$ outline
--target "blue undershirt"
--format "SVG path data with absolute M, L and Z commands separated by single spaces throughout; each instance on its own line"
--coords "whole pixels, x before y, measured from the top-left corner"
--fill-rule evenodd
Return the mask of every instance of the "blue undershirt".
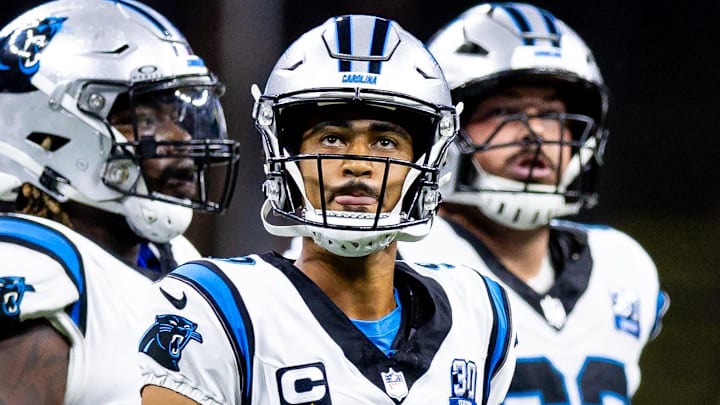
M 397 290 L 394 290 L 394 296 L 396 304 L 396 308 L 392 312 L 380 319 L 375 321 L 368 321 L 351 319 L 354 325 L 374 344 L 389 357 L 393 355 L 396 351 L 391 349 L 392 344 L 400 328 L 402 308 L 399 298 Z
M 147 243 L 142 243 L 138 255 L 136 263 L 139 267 L 156 271 L 160 271 L 160 264 L 158 259 Z

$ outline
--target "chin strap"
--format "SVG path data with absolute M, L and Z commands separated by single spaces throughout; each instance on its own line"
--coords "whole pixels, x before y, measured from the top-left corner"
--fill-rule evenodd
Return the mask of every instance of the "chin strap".
M 284 225 L 280 226 L 269 223 L 267 219 L 272 210 L 272 204 L 267 198 L 263 204 L 261 210 L 261 219 L 265 229 L 272 235 L 283 237 L 311 236 L 309 232 L 307 232 L 305 224 L 293 225 Z

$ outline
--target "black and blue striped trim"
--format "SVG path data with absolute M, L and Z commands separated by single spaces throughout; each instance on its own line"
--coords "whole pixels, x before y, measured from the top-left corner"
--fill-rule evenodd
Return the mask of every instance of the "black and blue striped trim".
M 549 33 L 559 38 L 560 32 L 556 24 L 554 16 L 548 12 L 539 10 L 542 17 L 545 23 L 547 29 Z M 552 40 L 551 42 L 554 47 L 560 47 L 560 39 L 556 40 Z
M 532 30 L 528 21 L 522 13 L 517 9 L 513 7 L 507 6 L 501 6 L 501 8 L 507 12 L 513 20 L 515 24 L 518 29 L 522 34 L 526 34 L 532 32 Z M 524 35 L 523 41 L 524 45 L 534 45 L 535 42 L 534 38 L 530 38 Z
M 512 324 L 507 295 L 503 288 L 496 282 L 487 277 L 482 276 L 486 286 L 490 300 L 494 319 L 488 350 L 488 356 L 485 364 L 484 373 L 485 379 L 483 387 L 483 404 L 487 404 L 489 397 L 491 383 L 492 379 L 501 368 L 505 362 L 510 348 L 512 335 Z
M 351 32 L 351 27 L 350 16 L 336 19 L 337 41 L 338 53 L 341 55 L 352 55 Z M 351 62 L 352 61 L 340 58 L 338 61 L 338 68 L 340 72 L 346 72 L 351 71 Z
M 370 53 L 371 56 L 382 56 L 384 52 L 387 41 L 390 22 L 387 20 L 378 18 L 375 21 Z M 370 61 L 368 72 L 375 74 L 380 74 L 382 62 L 380 61 Z
M 45 225 L 23 218 L 11 216 L 0 216 L 0 241 L 17 244 L 42 253 L 52 258 L 62 265 L 66 273 L 75 285 L 79 295 L 79 299 L 65 310 L 84 336 L 86 331 L 87 317 L 87 297 L 85 273 L 81 255 L 73 242 L 60 232 Z
M 201 294 L 212 307 L 225 330 L 233 350 L 242 380 L 243 396 L 241 403 L 251 403 L 253 374 L 252 376 L 254 351 L 254 330 L 246 307 L 236 287 L 216 265 L 202 260 L 185 264 L 177 268 L 168 276 L 182 281 L 188 284 Z

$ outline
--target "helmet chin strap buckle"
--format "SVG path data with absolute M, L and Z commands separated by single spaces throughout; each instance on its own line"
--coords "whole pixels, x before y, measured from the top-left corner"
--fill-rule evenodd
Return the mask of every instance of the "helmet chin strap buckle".
M 424 186 L 422 194 L 422 210 L 427 213 L 436 211 L 439 205 L 441 200 L 441 196 L 438 190 L 429 186 Z
M 39 178 L 39 183 L 46 189 L 52 193 L 54 198 L 58 199 L 61 202 L 65 202 L 67 198 L 57 189 L 59 184 L 69 185 L 71 183 L 67 179 L 52 169 L 47 166 L 43 168 L 43 171 Z
M 282 203 L 282 182 L 280 178 L 276 177 L 269 178 L 264 182 L 262 187 L 267 199 L 279 205 Z

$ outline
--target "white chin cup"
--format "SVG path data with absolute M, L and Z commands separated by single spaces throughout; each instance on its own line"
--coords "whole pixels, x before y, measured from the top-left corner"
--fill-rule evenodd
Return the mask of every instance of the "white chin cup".
M 513 229 L 524 230 L 534 229 L 547 225 L 553 218 L 575 214 L 580 210 L 581 202 L 567 203 L 565 197 L 558 193 L 563 191 L 562 185 L 558 190 L 555 186 L 540 184 L 529 184 L 489 174 L 474 162 L 478 175 L 472 188 L 480 191 L 464 192 L 455 192 L 446 198 L 446 201 L 468 205 L 477 206 L 483 214 L 495 222 Z M 527 188 L 530 192 L 523 191 Z
M 191 208 L 165 202 L 136 197 L 127 197 L 122 203 L 124 214 L 129 225 L 136 234 L 153 242 L 160 243 L 166 243 L 185 232 L 191 223 L 193 212 Z
M 363 257 L 385 249 L 394 241 L 397 235 L 398 231 L 354 231 L 330 229 L 308 226 L 310 231 L 310 235 L 316 244 L 326 250 L 338 256 L 347 257 Z
M 330 229 L 318 226 L 307 225 L 306 229 L 317 245 L 336 255 L 344 257 L 362 257 L 386 249 L 396 238 L 399 230 L 370 230 L 366 231 L 351 229 Z M 341 225 L 352 227 L 362 226 L 371 227 L 375 220 L 375 214 L 340 211 L 327 211 L 327 219 L 329 224 Z M 400 222 L 399 214 L 387 213 L 382 215 L 377 225 L 395 224 Z M 307 210 L 304 218 L 317 223 L 323 223 L 323 216 L 321 210 Z

